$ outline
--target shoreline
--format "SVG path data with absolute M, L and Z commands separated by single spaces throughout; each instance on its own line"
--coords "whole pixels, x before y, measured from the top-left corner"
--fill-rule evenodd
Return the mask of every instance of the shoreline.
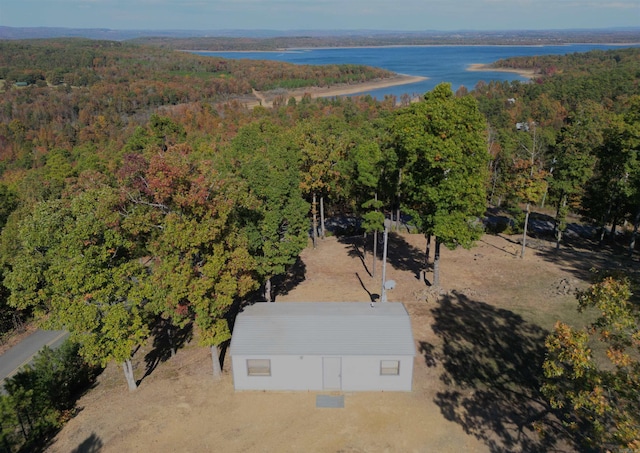
M 199 49 L 177 49 L 177 51 L 184 52 L 200 52 L 223 53 L 272 53 L 303 52 L 317 50 L 348 49 L 358 49 L 363 48 L 367 49 L 378 48 L 420 47 L 515 47 L 560 47 L 576 45 L 595 45 L 624 47 L 629 46 L 639 46 L 640 42 L 618 43 L 616 42 L 610 43 L 570 42 L 565 43 L 529 44 L 456 44 L 452 43 L 446 44 L 396 44 L 374 45 L 350 46 L 330 46 L 308 47 L 290 47 L 267 50 L 221 50 Z
M 255 101 L 243 102 L 247 107 L 252 108 L 259 105 L 266 107 L 272 107 L 274 98 L 281 96 L 286 100 L 293 97 L 298 101 L 304 96 L 308 94 L 311 98 L 334 97 L 353 94 L 396 86 L 411 84 L 423 81 L 428 79 L 428 77 L 398 74 L 394 77 L 365 82 L 351 85 L 347 84 L 324 87 L 308 87 L 282 92 L 279 90 L 260 92 L 254 90 L 253 94 L 257 98 Z
M 496 68 L 491 66 L 491 64 L 477 63 L 472 63 L 467 66 L 466 70 L 474 72 L 499 72 L 514 73 L 526 78 L 531 79 L 537 76 L 537 73 L 533 70 L 528 69 L 524 69 Z

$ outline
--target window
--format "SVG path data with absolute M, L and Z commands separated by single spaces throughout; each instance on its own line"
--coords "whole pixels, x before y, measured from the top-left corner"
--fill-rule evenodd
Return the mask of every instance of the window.
M 399 370 L 400 362 L 397 360 L 381 360 L 380 365 L 380 375 L 399 375 Z
M 247 359 L 247 370 L 248 376 L 270 376 L 271 374 L 270 359 Z

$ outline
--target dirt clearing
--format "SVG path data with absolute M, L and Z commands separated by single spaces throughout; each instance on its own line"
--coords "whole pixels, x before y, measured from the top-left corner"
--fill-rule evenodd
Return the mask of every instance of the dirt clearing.
M 556 256 L 550 245 L 539 241 L 523 261 L 517 257 L 519 247 L 512 238 L 486 235 L 473 250 L 442 251 L 442 290 L 429 289 L 419 278 L 425 243 L 423 235 L 391 235 L 386 279 L 396 281 L 396 288 L 387 292 L 390 303 L 403 302 L 410 313 L 417 350 L 412 393 L 346 393 L 344 409 L 315 408 L 316 392 L 234 392 L 228 359 L 225 363 L 222 382 L 212 380 L 210 355 L 206 349 L 190 343 L 144 378 L 137 392 L 128 393 L 120 367 L 109 365 L 94 388 L 77 403 L 81 411 L 69 421 L 50 446 L 50 452 L 209 452 L 490 452 L 546 451 L 553 447 L 561 451 L 572 451 L 538 392 L 544 337 L 559 317 L 579 323 L 573 291 L 588 284 L 589 268 L 600 265 L 588 250 L 567 248 Z M 318 249 L 306 248 L 288 290 L 277 296 L 276 301 L 370 301 L 380 294 L 381 262 L 377 265 L 376 278 L 372 278 L 371 254 L 362 255 L 362 238 L 330 238 L 320 241 Z M 136 353 L 136 377 L 145 375 L 145 355 L 151 351 L 151 345 Z

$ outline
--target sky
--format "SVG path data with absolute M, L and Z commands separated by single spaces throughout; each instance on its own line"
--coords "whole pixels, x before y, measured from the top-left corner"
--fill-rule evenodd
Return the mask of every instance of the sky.
M 20 27 L 106 28 L 120 30 L 365 30 L 424 31 L 429 30 L 451 31 L 460 30 L 529 30 L 640 27 L 640 0 L 0 0 L 0 26 Z

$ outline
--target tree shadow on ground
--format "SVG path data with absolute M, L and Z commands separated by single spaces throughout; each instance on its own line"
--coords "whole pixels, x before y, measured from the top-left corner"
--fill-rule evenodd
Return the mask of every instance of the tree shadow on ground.
M 364 269 L 371 278 L 373 275 L 367 264 L 367 260 L 371 261 L 373 251 L 372 242 L 373 235 L 369 235 L 366 237 L 360 236 L 338 237 L 338 242 L 343 244 L 350 245 L 348 252 L 348 256 L 352 258 L 358 258 L 361 262 Z
M 387 264 L 398 270 L 413 272 L 417 279 L 421 278 L 424 267 L 424 252 L 413 246 L 404 239 L 402 235 L 395 233 L 388 233 Z M 367 235 L 366 241 L 362 236 L 350 237 L 339 237 L 338 241 L 343 244 L 351 245 L 351 249 L 347 252 L 350 257 L 360 259 L 366 272 L 372 276 L 366 263 L 371 263 L 371 258 L 373 250 L 373 235 Z M 383 234 L 379 232 L 378 237 L 379 241 L 377 249 L 378 255 L 378 259 L 382 260 L 384 243 L 382 242 Z M 376 273 L 381 272 L 382 266 L 382 261 L 377 263 L 378 268 Z M 363 251 L 363 247 L 366 247 L 366 257 Z
M 517 451 L 530 452 L 540 452 L 574 450 L 575 446 L 571 443 L 540 392 L 544 354 L 544 341 L 548 332 L 508 310 L 501 309 L 470 299 L 464 295 L 455 292 L 442 298 L 438 306 L 432 310 L 434 319 L 433 330 L 442 341 L 441 353 L 433 344 L 421 342 L 420 349 L 428 366 L 434 366 L 439 360 L 445 369 L 440 378 L 447 388 L 436 395 L 435 401 L 446 418 L 459 424 L 469 434 L 485 442 L 491 452 L 504 453 Z
M 582 238 L 583 239 L 564 239 L 559 250 L 555 246 L 555 242 L 548 247 L 537 250 L 537 254 L 547 261 L 559 266 L 562 270 L 572 274 L 576 278 L 591 283 L 593 279 L 593 270 L 606 271 L 616 271 L 637 272 L 640 267 L 639 263 L 633 260 L 618 247 L 606 244 L 600 245 L 595 241 Z
M 273 300 L 276 300 L 278 295 L 285 295 L 294 289 L 304 281 L 306 277 L 306 266 L 300 257 L 298 257 L 295 263 L 291 265 L 285 274 L 277 276 L 272 279 L 273 291 Z
M 78 447 L 72 450 L 72 453 L 96 453 L 100 452 L 103 446 L 103 443 L 99 436 L 94 433 L 93 432 L 90 436 L 85 439 L 82 443 L 78 445 Z
M 151 334 L 153 338 L 153 349 L 145 355 L 145 364 L 146 362 L 145 374 L 137 382 L 138 385 L 148 376 L 154 371 L 159 364 L 166 361 L 172 357 L 177 350 L 181 348 L 192 339 L 193 334 L 192 327 L 190 323 L 181 328 L 172 325 L 170 320 L 159 318 L 152 327 Z

